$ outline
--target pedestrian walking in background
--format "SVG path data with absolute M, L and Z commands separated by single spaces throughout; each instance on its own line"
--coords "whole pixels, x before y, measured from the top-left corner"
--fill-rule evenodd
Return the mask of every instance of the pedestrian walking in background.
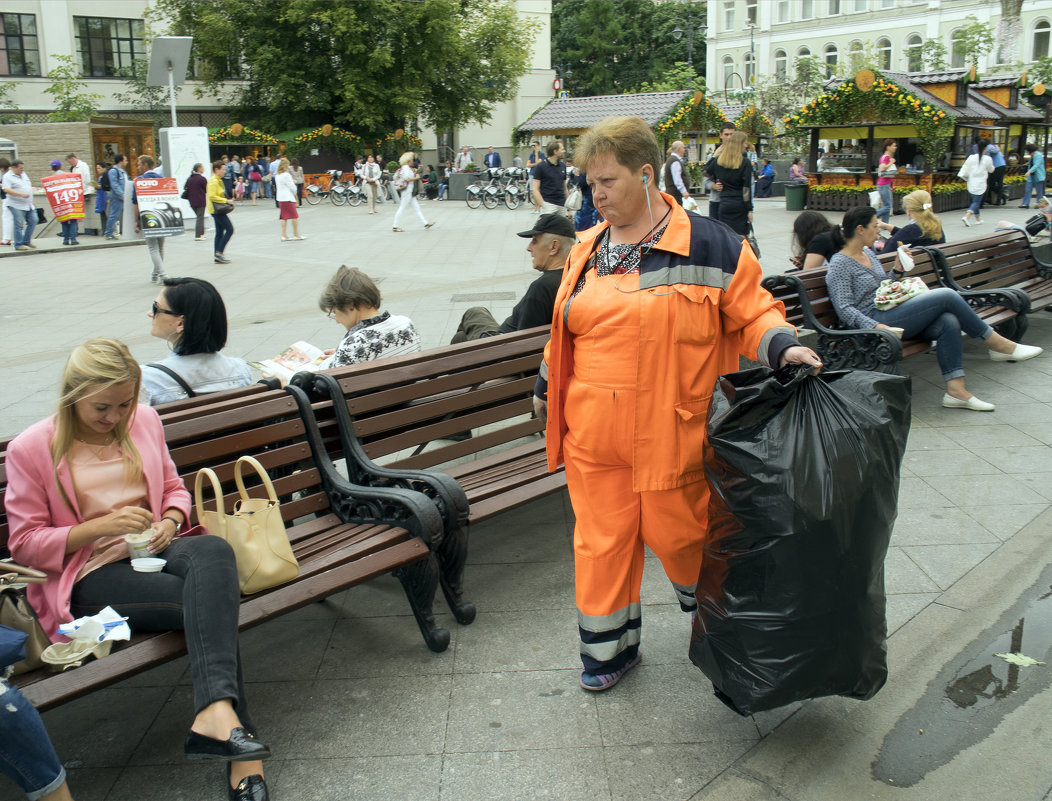
M 98 233 L 102 233 L 105 229 L 107 225 L 108 192 L 101 186 L 101 180 L 103 176 L 107 171 L 110 165 L 104 161 L 98 161 L 95 166 L 95 178 L 94 185 L 96 189 L 95 212 L 100 216 L 100 228 Z
M 195 232 L 195 241 L 201 241 L 205 239 L 205 214 L 207 207 L 207 187 L 208 181 L 204 174 L 204 164 L 196 163 L 184 186 L 184 195 L 196 215 Z
M 897 150 L 897 143 L 895 139 L 884 139 L 884 151 L 878 162 L 876 184 L 881 204 L 877 211 L 877 217 L 881 222 L 888 223 L 893 205 L 893 187 L 894 177 L 897 172 L 897 167 L 895 157 Z
M 566 150 L 560 140 L 554 140 L 546 146 L 547 157 L 539 162 L 533 169 L 531 175 L 534 180 L 532 191 L 532 198 L 535 208 L 540 214 L 555 213 L 566 213 L 565 204 L 567 192 L 567 173 L 566 164 L 562 157 Z
M 287 221 L 292 220 L 293 234 L 292 240 L 303 240 L 307 237 L 301 236 L 298 227 L 298 211 L 296 203 L 296 194 L 295 183 L 290 171 L 290 162 L 283 157 L 278 163 L 274 179 L 275 187 L 275 194 L 278 204 L 281 227 L 281 242 L 290 241 L 287 235 Z
M 234 232 L 234 228 L 230 216 L 230 211 L 228 207 L 232 207 L 225 194 L 222 178 L 225 169 L 222 161 L 216 161 L 212 163 L 213 173 L 208 182 L 206 195 L 208 212 L 212 214 L 215 228 L 214 251 L 214 262 L 222 264 L 230 263 L 230 259 L 225 256 L 225 249 Z
M 6 205 L 11 211 L 13 222 L 13 243 L 15 251 L 26 251 L 37 247 L 32 241 L 32 235 L 37 223 L 37 215 L 33 197 L 33 190 L 30 178 L 25 172 L 23 161 L 16 159 L 4 175 L 0 184 L 6 196 Z
M 124 203 L 125 185 L 127 175 L 123 167 L 126 157 L 122 154 L 117 154 L 113 166 L 106 171 L 105 175 L 109 185 L 108 194 L 107 218 L 104 238 L 112 240 L 121 238 L 117 232 L 121 224 Z
M 259 168 L 259 165 L 254 156 L 249 156 L 245 167 L 243 168 L 247 171 L 248 187 L 248 194 L 251 201 L 251 205 L 256 205 L 256 198 L 260 190 L 260 186 L 262 175 Z
M 984 153 L 980 154 L 977 149 L 969 155 L 959 171 L 958 176 L 967 182 L 967 190 L 971 198 L 971 204 L 962 219 L 965 226 L 977 225 L 982 223 L 981 214 L 981 205 L 987 190 L 988 177 L 994 170 L 992 159 Z M 974 144 L 978 146 L 982 140 L 976 135 Z
M 993 205 L 1006 205 L 1007 199 L 1003 191 L 1004 185 L 1004 178 L 1007 166 L 1006 160 L 1000 149 L 995 143 L 991 142 L 987 146 L 985 150 L 986 155 L 990 156 L 994 166 L 994 171 L 991 175 L 988 182 Z
M 294 184 L 296 188 L 296 197 L 298 206 L 302 206 L 303 198 L 303 192 L 305 184 L 305 177 L 304 172 L 297 158 L 290 161 L 289 172 L 293 179 Z
M 1045 158 L 1036 145 L 1030 142 L 1025 148 L 1028 154 L 1028 167 L 1025 174 L 1026 178 L 1022 203 L 1020 208 L 1029 208 L 1031 193 L 1034 192 L 1035 201 L 1044 197 L 1046 176 Z
M 376 206 L 376 199 L 379 185 L 379 181 L 382 171 L 373 154 L 369 154 L 363 167 L 361 176 L 362 186 L 368 202 L 369 214 L 373 214 L 377 213 Z
M 719 154 L 708 162 L 706 170 L 720 186 L 719 220 L 728 225 L 737 233 L 742 236 L 746 235 L 753 218 L 753 206 L 751 197 L 752 165 L 746 154 L 747 136 L 746 132 L 734 130 L 725 145 L 720 148 Z
M 161 283 L 167 276 L 164 267 L 164 241 L 166 237 L 146 237 L 145 241 L 148 254 L 152 263 L 151 283 Z M 142 155 L 137 158 L 138 178 L 155 179 L 164 178 L 163 174 L 155 170 L 155 162 L 152 156 Z M 141 229 L 136 190 L 133 183 L 132 201 L 134 217 L 134 229 L 136 233 L 140 233 Z
M 400 203 L 393 222 L 393 231 L 398 232 L 405 231 L 400 226 L 401 217 L 407 208 L 411 207 L 423 224 L 425 229 L 430 229 L 436 223 L 427 221 L 421 210 L 412 190 L 414 184 L 420 178 L 410 165 L 416 155 L 411 151 L 403 154 L 399 161 L 400 169 L 395 173 L 394 186 L 400 193 Z

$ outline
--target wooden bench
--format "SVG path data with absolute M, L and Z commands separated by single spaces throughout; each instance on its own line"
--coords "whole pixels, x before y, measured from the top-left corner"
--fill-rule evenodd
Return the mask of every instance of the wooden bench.
M 924 340 L 900 340 L 890 331 L 879 329 L 842 329 L 826 287 L 827 265 L 808 270 L 763 278 L 762 285 L 785 305 L 787 320 L 796 327 L 814 329 L 818 334 L 815 348 L 828 369 L 859 369 L 888 372 L 897 370 L 896 364 L 903 358 L 930 350 L 931 342 Z M 1025 317 L 1028 305 L 1020 293 L 1010 290 L 959 291 L 978 314 L 992 327 L 1014 331 L 1019 317 Z M 915 267 L 908 275 L 919 277 L 932 289 L 942 286 L 933 256 L 927 249 L 912 249 Z M 878 257 L 886 270 L 894 260 L 895 254 L 889 253 Z
M 538 328 L 325 372 L 298 374 L 291 383 L 309 392 L 315 419 L 311 436 L 317 459 L 325 455 L 345 458 L 349 478 L 355 485 L 375 487 L 397 486 L 420 491 L 432 498 L 442 513 L 447 527 L 446 541 L 437 552 L 441 586 L 458 620 L 469 623 L 475 608 L 462 600 L 462 575 L 466 549 L 465 524 L 477 522 L 566 487 L 563 471 L 548 472 L 545 454 L 544 422 L 533 417 L 532 394 L 549 328 Z
M 982 236 L 926 248 L 932 254 L 945 285 L 958 290 L 1015 290 L 1024 294 L 1029 302 L 1028 310 L 1037 311 L 1052 307 L 1052 265 L 1037 259 L 1024 232 L 1012 229 Z M 1018 340 L 1026 330 L 1025 313 L 1013 330 L 1000 331 L 1008 338 Z
M 240 628 L 249 628 L 382 574 L 393 573 L 403 584 L 415 617 L 429 649 L 442 652 L 449 644 L 449 631 L 436 627 L 431 607 L 438 582 L 437 565 L 424 536 L 440 541 L 444 524 L 433 503 L 417 493 L 394 488 L 370 488 L 367 493 L 318 468 L 313 461 L 295 398 L 288 391 L 265 389 L 246 392 L 219 393 L 179 403 L 168 415 L 160 408 L 169 447 L 180 473 L 191 490 L 197 468 L 208 466 L 217 472 L 225 493 L 224 504 L 229 511 L 237 495 L 233 483 L 233 466 L 238 456 L 249 453 L 261 461 L 271 475 L 282 504 L 283 517 L 300 566 L 300 577 L 287 584 L 241 599 Z M 40 669 L 17 677 L 15 682 L 38 709 L 53 707 L 182 655 L 186 650 L 183 632 L 134 633 L 131 642 L 118 644 L 109 656 L 57 675 Z M 0 551 L 6 553 L 8 529 L 5 513 L 0 520 Z M 0 494 L 6 487 L 6 474 L 0 461 Z M 406 520 L 406 527 L 368 520 Z

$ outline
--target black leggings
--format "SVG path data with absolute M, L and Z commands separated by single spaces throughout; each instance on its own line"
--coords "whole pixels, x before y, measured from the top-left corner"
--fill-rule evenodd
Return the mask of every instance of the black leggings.
M 195 700 L 195 714 L 218 700 L 231 699 L 245 728 L 254 731 L 245 699 L 238 643 L 238 621 L 240 594 L 236 562 L 233 551 L 225 541 L 216 536 L 203 535 L 176 539 L 160 556 L 168 561 L 161 573 L 139 573 L 134 571 L 128 559 L 105 565 L 91 572 L 72 587 L 71 610 L 74 618 L 94 614 L 108 605 L 127 618 L 133 632 L 184 630 L 190 661 Z

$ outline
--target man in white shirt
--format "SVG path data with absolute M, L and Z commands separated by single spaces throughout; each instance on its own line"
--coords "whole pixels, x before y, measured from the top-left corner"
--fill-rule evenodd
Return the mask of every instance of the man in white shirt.
M 24 162 L 16 159 L 3 177 L 2 186 L 7 198 L 7 206 L 11 211 L 14 223 L 14 237 L 13 242 L 15 251 L 26 251 L 37 247 L 31 240 L 38 219 L 33 199 L 33 190 L 31 182 L 24 169 Z
M 684 199 L 691 197 L 684 178 L 684 156 L 686 152 L 686 146 L 682 141 L 678 140 L 671 145 L 669 156 L 664 166 L 664 191 L 673 197 L 682 205 Z
M 454 166 L 457 172 L 462 172 L 466 170 L 467 165 L 474 162 L 473 156 L 468 147 L 469 146 L 463 146 L 460 153 L 457 155 Z
M 92 182 L 89 165 L 87 163 L 80 160 L 71 152 L 67 157 L 67 161 L 70 166 L 70 171 L 81 176 L 84 186 L 84 196 L 94 194 L 95 190 Z

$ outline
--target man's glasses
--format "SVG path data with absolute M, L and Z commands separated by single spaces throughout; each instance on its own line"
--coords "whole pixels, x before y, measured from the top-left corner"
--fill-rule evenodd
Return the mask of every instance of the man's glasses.
M 174 316 L 183 316 L 178 313 L 168 309 L 164 309 L 158 306 L 157 302 L 155 300 L 152 304 L 152 314 L 155 316 L 159 314 L 166 314 Z

